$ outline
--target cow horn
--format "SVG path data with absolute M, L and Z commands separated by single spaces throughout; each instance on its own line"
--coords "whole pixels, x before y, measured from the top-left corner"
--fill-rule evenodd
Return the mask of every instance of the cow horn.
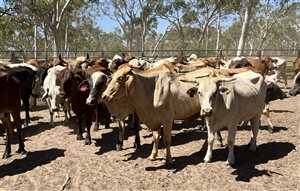
M 197 83 L 197 81 L 195 80 L 190 80 L 180 79 L 180 81 L 190 83 Z
M 66 61 L 62 59 L 61 54 L 60 52 L 59 56 L 59 60 L 63 63 L 65 63 L 68 68 L 69 65 Z
M 195 78 L 199 78 L 208 77 L 211 73 L 210 72 L 206 72 L 206 73 L 201 74 L 195 77 Z
M 228 82 L 236 80 L 236 78 L 228 77 L 217 77 L 214 79 L 216 82 L 217 83 L 224 82 Z

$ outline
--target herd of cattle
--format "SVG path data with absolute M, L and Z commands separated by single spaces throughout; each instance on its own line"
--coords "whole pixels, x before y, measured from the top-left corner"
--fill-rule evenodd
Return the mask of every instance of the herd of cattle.
M 212 158 L 213 144 L 215 137 L 219 144 L 222 145 L 222 138 L 220 132 L 222 128 L 228 128 L 228 141 L 229 152 L 226 164 L 234 165 L 234 145 L 237 127 L 250 122 L 252 131 L 249 147 L 250 151 L 256 151 L 256 139 L 262 114 L 267 117 L 270 132 L 273 128 L 268 107 L 270 101 L 287 98 L 286 94 L 276 85 L 281 75 L 287 89 L 287 79 L 285 73 L 286 63 L 285 59 L 268 57 L 263 58 L 245 57 L 231 58 L 227 57 L 210 59 L 198 58 L 194 53 L 188 57 L 181 56 L 162 59 L 137 58 L 130 54 L 123 56 L 116 55 L 112 59 L 81 57 L 67 61 L 59 57 L 46 64 L 42 64 L 32 58 L 25 63 L 11 64 L 6 65 L 0 63 L 0 118 L 6 133 L 6 145 L 3 158 L 11 157 L 11 139 L 14 127 L 16 128 L 19 141 L 18 153 L 26 153 L 22 135 L 22 122 L 20 114 L 23 103 L 25 114 L 24 127 L 28 127 L 30 123 L 29 108 L 35 106 L 37 97 L 45 100 L 49 107 L 50 118 L 49 125 L 54 127 L 53 116 L 62 108 L 65 115 L 65 122 L 71 118 L 71 110 L 75 113 L 78 127 L 77 140 L 83 140 L 84 124 L 86 128 L 85 144 L 92 144 L 90 130 L 93 120 L 95 120 L 94 130 L 98 130 L 100 121 L 109 129 L 112 119 L 117 120 L 119 127 L 119 138 L 116 146 L 118 151 L 122 149 L 126 119 L 135 130 L 135 146 L 140 147 L 139 131 L 141 123 L 145 124 L 153 133 L 153 148 L 149 159 L 153 160 L 157 157 L 159 140 L 162 129 L 164 145 L 166 149 L 166 164 L 172 163 L 171 148 L 171 133 L 174 120 L 192 120 L 200 117 L 205 123 L 208 136 L 207 140 L 208 146 L 204 161 L 209 163 Z M 290 96 L 296 96 L 300 91 L 300 56 L 293 63 L 295 75 L 289 91 Z

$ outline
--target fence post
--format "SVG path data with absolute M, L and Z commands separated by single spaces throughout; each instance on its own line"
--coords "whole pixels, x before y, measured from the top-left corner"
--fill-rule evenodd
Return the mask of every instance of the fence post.
M 298 51 L 298 57 L 300 57 L 300 48 Z
M 219 56 L 221 59 L 223 55 L 222 54 L 222 49 L 220 49 L 219 52 Z
M 258 51 L 258 55 L 257 55 L 260 59 L 261 57 L 262 52 L 260 48 Z

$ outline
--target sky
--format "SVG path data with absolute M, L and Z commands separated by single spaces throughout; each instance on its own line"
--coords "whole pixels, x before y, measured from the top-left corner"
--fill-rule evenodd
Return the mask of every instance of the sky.
M 99 27 L 105 32 L 114 32 L 115 30 L 115 28 L 120 28 L 118 23 L 115 21 L 111 19 L 107 16 L 103 16 L 100 18 L 98 18 L 98 22 L 97 22 Z M 169 24 L 169 22 L 165 20 L 162 19 L 158 19 L 158 24 L 157 33 L 164 33 L 164 32 Z

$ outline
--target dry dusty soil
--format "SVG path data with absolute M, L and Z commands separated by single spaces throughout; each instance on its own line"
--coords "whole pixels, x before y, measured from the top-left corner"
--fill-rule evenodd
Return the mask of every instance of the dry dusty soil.
M 228 147 L 214 148 L 212 163 L 203 163 L 205 151 L 204 144 L 207 134 L 199 128 L 200 121 L 195 121 L 191 123 L 176 123 L 172 132 L 172 145 L 171 149 L 174 161 L 168 169 L 164 165 L 165 151 L 161 146 L 157 161 L 151 161 L 146 158 L 150 155 L 152 144 L 151 132 L 144 126 L 140 132 L 142 146 L 137 150 L 133 149 L 134 137 L 133 130 L 127 128 L 124 150 L 117 152 L 114 147 L 117 140 L 117 124 L 112 124 L 112 129 L 105 129 L 102 125 L 100 130 L 92 133 L 92 145 L 84 145 L 84 141 L 76 141 L 76 125 L 74 116 L 68 124 L 63 124 L 63 113 L 61 112 L 59 117 L 55 119 L 55 127 L 49 127 L 49 116 L 47 108 L 44 102 L 40 102 L 37 108 L 31 112 L 32 121 L 29 127 L 23 129 L 27 155 L 21 155 L 13 152 L 11 157 L 7 159 L 0 159 L 0 190 L 38 190 L 42 191 L 75 190 L 85 191 L 90 190 L 252 190 L 300 190 L 299 122 L 300 94 L 298 96 L 272 102 L 270 106 L 272 119 L 274 127 L 274 133 L 268 133 L 266 117 L 262 117 L 261 126 L 258 136 L 258 148 L 256 153 L 250 153 L 247 147 L 250 137 L 250 126 L 239 128 L 237 133 L 235 150 L 236 164 L 232 167 L 225 165 L 228 151 Z M 0 154 L 4 152 L 4 136 L 3 127 L 0 127 Z M 17 150 L 16 136 L 14 135 L 12 150 Z M 227 130 L 221 132 L 226 143 Z

